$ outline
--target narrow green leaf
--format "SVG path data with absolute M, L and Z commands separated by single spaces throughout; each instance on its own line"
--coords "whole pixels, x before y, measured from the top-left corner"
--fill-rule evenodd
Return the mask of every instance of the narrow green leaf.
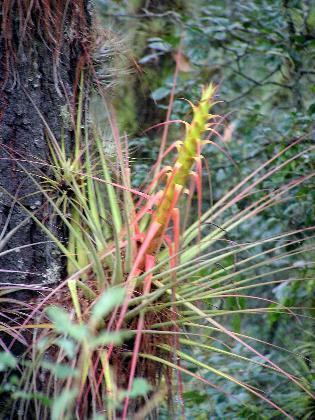
M 0 353 L 0 372 L 5 371 L 8 369 L 12 369 L 16 367 L 17 363 L 17 361 L 13 355 L 11 353 L 2 351 Z
M 125 289 L 121 288 L 113 288 L 109 289 L 106 289 L 101 296 L 97 301 L 93 307 L 92 312 L 91 321 L 93 325 L 97 324 L 101 319 L 112 311 L 116 307 L 122 304 L 125 296 Z
M 44 361 L 41 363 L 41 367 L 50 371 L 56 378 L 61 379 L 66 379 L 70 377 L 74 378 L 79 376 L 79 371 L 70 366 L 66 364 L 47 362 L 49 361 Z
M 74 339 L 80 342 L 85 340 L 89 338 L 88 330 L 86 326 L 80 325 L 75 324 L 71 321 L 68 313 L 62 309 L 58 307 L 49 307 L 47 310 L 47 314 L 54 324 L 57 331 L 65 335 L 70 335 Z
M 105 332 L 94 338 L 89 341 L 89 344 L 91 348 L 96 348 L 100 346 L 105 346 L 110 344 L 121 345 L 125 339 L 129 337 L 134 334 L 133 332 L 129 331 L 121 331 L 117 332 L 108 332 L 110 333 Z
M 71 407 L 78 393 L 78 389 L 72 389 L 70 390 L 65 390 L 54 400 L 52 408 L 51 419 L 54 420 L 65 420 L 69 418 L 65 416 L 65 412 Z
M 127 396 L 131 398 L 136 398 L 140 396 L 144 396 L 148 394 L 152 389 L 152 387 L 145 378 L 135 378 L 133 382 L 132 388 L 130 392 L 126 391 L 121 393 L 123 396 Z

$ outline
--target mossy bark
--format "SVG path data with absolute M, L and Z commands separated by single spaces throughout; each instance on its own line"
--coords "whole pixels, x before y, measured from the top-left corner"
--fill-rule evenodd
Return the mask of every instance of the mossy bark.
M 36 108 L 36 106 L 58 141 L 63 131 L 70 152 L 73 142 L 73 131 L 70 120 L 65 119 L 75 107 L 75 94 L 79 67 L 83 65 L 86 52 L 84 46 L 88 45 L 90 23 L 89 0 L 52 2 L 52 0 L 42 0 L 34 3 L 28 0 L 15 1 L 3 0 L 0 16 L 1 37 L 0 42 L 0 278 L 0 283 L 16 283 L 20 282 L 28 284 L 58 281 L 62 274 L 61 258 L 55 246 L 43 233 L 37 224 L 18 203 L 14 203 L 13 196 L 30 211 L 35 212 L 41 221 L 52 225 L 51 210 L 27 173 L 32 173 L 39 182 L 39 176 L 49 173 L 49 154 L 45 124 Z M 59 237 L 58 226 L 50 226 Z M 13 248 L 13 252 L 3 253 Z

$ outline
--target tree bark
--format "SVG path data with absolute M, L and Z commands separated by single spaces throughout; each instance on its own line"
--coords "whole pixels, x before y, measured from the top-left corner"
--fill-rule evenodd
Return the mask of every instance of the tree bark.
M 41 230 L 38 225 L 21 206 L 20 203 L 46 223 L 50 220 L 51 210 L 27 173 L 32 173 L 38 182 L 42 178 L 38 175 L 49 174 L 49 152 L 44 120 L 59 141 L 62 131 L 69 151 L 73 143 L 73 124 L 66 117 L 74 111 L 75 95 L 80 70 L 86 63 L 90 23 L 89 0 L 3 0 L 0 18 L 1 31 L 0 46 L 0 283 L 24 283 L 28 284 L 58 281 L 62 275 L 63 270 L 59 253 L 56 247 Z M 57 235 L 61 235 L 57 226 L 50 226 Z

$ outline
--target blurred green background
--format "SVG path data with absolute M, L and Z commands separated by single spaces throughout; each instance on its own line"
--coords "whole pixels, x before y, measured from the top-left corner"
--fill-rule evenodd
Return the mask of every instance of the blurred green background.
M 157 157 L 163 128 L 147 129 L 165 120 L 170 94 L 172 89 L 177 56 L 178 73 L 171 119 L 190 120 L 191 107 L 183 98 L 194 102 L 199 98 L 201 87 L 211 81 L 218 85 L 218 100 L 222 101 L 215 106 L 215 112 L 224 116 L 216 142 L 219 147 L 208 145 L 205 150 L 203 205 L 206 209 L 234 185 L 275 154 L 299 138 L 304 140 L 283 156 L 283 161 L 314 142 L 315 91 L 315 2 L 311 0 L 205 0 L 184 1 L 142 0 L 118 1 L 98 0 L 97 5 L 100 24 L 107 34 L 104 39 L 115 52 L 110 63 L 117 78 L 113 87 L 109 86 L 110 96 L 116 109 L 121 133 L 128 134 L 134 186 L 140 188 Z M 310 360 L 314 351 L 314 339 L 310 325 L 314 311 L 306 309 L 300 312 L 304 317 L 300 326 L 294 318 L 273 313 L 243 318 L 240 314 L 226 320 L 234 331 L 240 331 L 241 326 L 252 335 L 293 352 L 277 352 L 261 343 L 256 343 L 260 350 L 310 383 L 314 380 L 314 368 Z M 252 241 L 287 231 L 308 228 L 314 223 L 314 181 L 310 179 L 290 192 L 291 198 L 245 223 L 227 239 L 237 242 Z M 282 418 L 260 401 L 246 394 L 232 383 L 224 384 L 224 390 L 247 404 L 246 408 L 219 392 L 200 386 L 189 389 L 189 381 L 184 395 L 187 418 L 206 419 L 261 419 Z M 315 417 L 314 403 L 294 387 L 283 382 L 283 378 L 266 375 L 259 366 L 246 368 L 238 361 L 227 360 L 218 352 L 208 363 L 225 367 L 227 372 L 239 374 L 252 385 L 265 390 L 266 394 L 288 411 L 295 412 L 298 419 L 310 419 Z M 314 281 L 290 283 L 289 279 L 272 290 L 273 298 L 283 305 L 314 307 Z M 314 154 L 305 153 L 299 161 L 294 161 L 265 182 L 261 188 L 271 190 L 314 171 Z M 314 274 L 311 255 L 305 251 L 296 267 L 300 276 L 308 278 Z M 174 123 L 170 126 L 168 144 L 182 137 L 182 125 Z M 226 308 L 242 308 L 246 306 L 244 299 L 231 298 L 224 303 Z M 222 380 L 208 375 L 210 380 L 220 386 Z M 294 236 L 302 239 L 308 233 L 302 232 Z M 192 219 L 196 218 L 197 210 L 192 212 Z M 168 418 L 166 412 L 160 418 Z M 288 263 L 282 260 L 279 265 Z

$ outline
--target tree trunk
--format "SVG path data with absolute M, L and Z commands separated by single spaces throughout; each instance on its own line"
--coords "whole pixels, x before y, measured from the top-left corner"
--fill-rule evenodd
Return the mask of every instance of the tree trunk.
M 63 270 L 59 253 L 55 245 L 43 233 L 38 225 L 21 206 L 20 202 L 28 210 L 36 213 L 41 221 L 49 224 L 51 210 L 28 174 L 32 173 L 38 182 L 41 175 L 49 173 L 49 153 L 45 125 L 45 121 L 59 141 L 63 131 L 69 151 L 73 142 L 73 124 L 68 116 L 73 114 L 80 70 L 87 62 L 90 23 L 89 0 L 3 0 L 0 12 L 1 35 L 0 42 L 0 283 L 24 283 L 28 284 L 59 281 Z M 59 235 L 57 227 L 50 226 Z

